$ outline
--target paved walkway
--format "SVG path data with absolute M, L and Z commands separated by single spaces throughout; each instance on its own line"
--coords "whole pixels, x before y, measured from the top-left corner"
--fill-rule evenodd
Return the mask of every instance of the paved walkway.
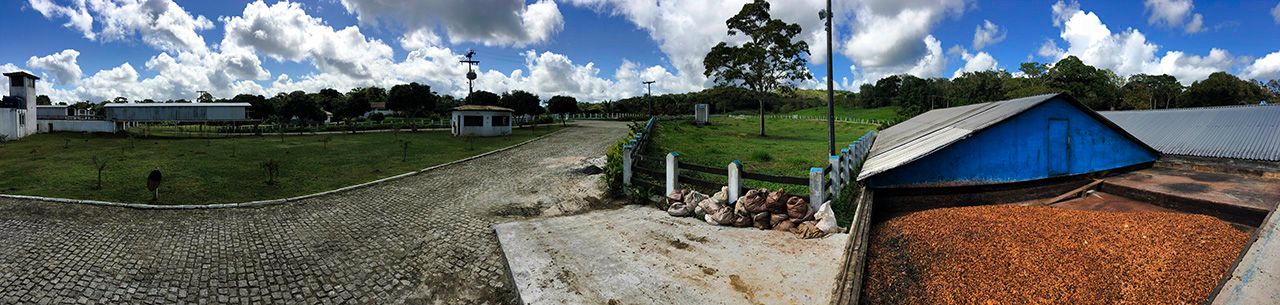
M 607 145 L 626 134 L 625 123 L 583 122 L 577 127 L 512 150 L 380 185 L 282 206 L 242 209 L 183 211 L 140 210 L 0 199 L 0 304 L 29 303 L 129 303 L 134 304 L 207 303 L 510 303 L 515 298 L 492 226 L 538 214 L 538 209 L 550 209 L 552 214 L 592 206 L 584 194 L 597 194 L 598 177 L 575 172 L 587 158 L 602 156 Z

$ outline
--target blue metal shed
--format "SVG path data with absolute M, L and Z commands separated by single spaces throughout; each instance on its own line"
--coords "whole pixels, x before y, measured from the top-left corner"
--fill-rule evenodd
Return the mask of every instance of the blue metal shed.
M 1107 119 L 1065 94 L 1050 94 L 1023 98 L 933 110 L 891 127 L 881 132 L 858 178 L 872 188 L 932 187 L 986 185 L 1039 180 L 1047 178 L 1087 174 L 1153 162 L 1158 158 L 1159 153 Z

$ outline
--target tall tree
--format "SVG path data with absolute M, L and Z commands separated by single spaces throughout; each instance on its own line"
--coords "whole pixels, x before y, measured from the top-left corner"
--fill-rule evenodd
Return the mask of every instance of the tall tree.
M 1136 74 L 1129 77 L 1128 81 L 1122 89 L 1122 99 L 1126 105 L 1136 109 L 1144 109 L 1167 108 L 1171 107 L 1175 105 L 1175 101 L 1182 93 L 1185 88 L 1173 76 L 1166 74 L 1158 75 Z M 1138 99 L 1144 97 L 1148 100 L 1143 101 Z
M 503 94 L 499 106 L 510 108 L 514 110 L 516 115 L 537 115 L 546 112 L 540 104 L 540 99 L 538 96 L 528 92 L 520 90 L 516 90 Z
M 1264 98 L 1264 89 L 1256 84 L 1240 79 L 1235 76 L 1225 72 L 1216 72 L 1211 74 L 1204 80 L 1195 82 L 1186 90 L 1186 106 L 1194 107 L 1251 104 L 1255 104 Z
M 499 104 L 501 99 L 497 94 L 490 92 L 481 90 L 470 93 L 466 98 L 465 103 L 469 105 L 480 105 L 495 106 Z
M 234 96 L 231 100 L 231 102 L 238 103 L 246 103 L 250 104 L 248 116 L 253 119 L 264 120 L 275 116 L 277 111 L 277 106 L 267 102 L 268 100 L 264 97 L 260 95 L 241 94 Z
M 387 102 L 388 109 L 400 112 L 414 118 L 423 113 L 434 108 L 437 98 L 431 90 L 429 86 L 415 83 L 397 85 L 392 87 L 388 95 Z
M 574 97 L 564 96 L 553 96 L 547 103 L 547 110 L 552 113 L 559 114 L 562 119 L 562 126 L 567 120 L 567 114 L 576 113 L 579 111 L 578 101 Z
M 1087 106 L 1093 109 L 1102 110 L 1113 108 L 1118 98 L 1119 87 L 1115 84 L 1112 78 L 1114 74 L 1107 70 L 1101 70 L 1083 63 L 1080 59 L 1074 56 L 1068 56 L 1055 64 L 1046 75 L 1046 84 L 1051 87 L 1063 90 Z
M 704 58 L 705 76 L 714 78 L 720 86 L 743 86 L 758 93 L 772 93 L 780 89 L 792 87 L 794 82 L 813 79 L 806 66 L 806 57 L 809 53 L 809 48 L 806 42 L 794 38 L 803 31 L 798 24 L 790 24 L 778 19 L 773 19 L 769 13 L 770 5 L 766 0 L 755 0 L 744 5 L 740 12 L 726 21 L 729 36 L 745 35 L 750 40 L 739 46 L 731 46 L 726 42 L 718 43 Z M 765 137 L 764 100 L 757 97 L 760 111 L 760 135 Z
M 317 122 L 324 121 L 327 117 L 317 101 L 313 100 L 311 96 L 302 91 L 295 91 L 283 96 L 284 103 L 281 108 L 280 115 L 285 120 L 297 119 L 307 122 Z
M 952 80 L 952 87 L 951 98 L 955 105 L 964 105 L 1004 100 L 1007 92 L 1004 87 L 1005 80 L 1011 77 L 1009 73 L 1004 71 L 989 71 L 965 72 L 959 77 Z
M 342 112 L 347 116 L 352 118 L 361 116 L 373 109 L 372 106 L 375 103 L 384 103 L 388 100 L 386 90 L 380 87 L 364 87 L 362 88 L 355 88 L 348 92 L 345 99 L 347 102 Z

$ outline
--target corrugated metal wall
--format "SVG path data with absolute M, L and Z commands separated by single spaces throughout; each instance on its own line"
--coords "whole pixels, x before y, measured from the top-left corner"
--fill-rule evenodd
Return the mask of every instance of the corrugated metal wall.
M 1149 145 L 1165 154 L 1270 161 L 1280 161 L 1280 106 L 1237 106 L 1231 107 L 1193 108 L 1182 109 L 1104 112 L 1100 113 Z

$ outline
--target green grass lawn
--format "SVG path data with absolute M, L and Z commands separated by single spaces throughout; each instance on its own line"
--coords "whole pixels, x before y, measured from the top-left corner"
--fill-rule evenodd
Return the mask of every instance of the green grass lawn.
M 151 195 L 146 186 L 147 173 L 157 168 L 165 175 L 158 204 L 213 204 L 284 198 L 324 191 L 366 182 L 464 158 L 525 141 L 558 130 L 559 126 L 543 126 L 536 130 L 516 129 L 511 136 L 463 139 L 453 137 L 446 131 L 297 136 L 270 136 L 204 139 L 130 138 L 124 136 L 63 133 L 40 134 L 0 145 L 0 193 L 137 203 L 151 203 Z M 260 165 L 265 160 L 277 160 L 280 165 L 280 175 L 274 185 L 267 184 L 267 175 Z M 92 160 L 95 156 L 107 162 L 101 189 L 95 189 L 97 173 Z M 402 141 L 409 141 L 407 160 L 403 159 Z
M 837 106 L 835 110 L 836 116 L 841 117 L 869 120 L 890 121 L 894 120 L 897 116 L 898 107 L 892 106 L 868 109 L 855 107 Z M 814 107 L 795 111 L 788 114 L 812 116 L 826 116 L 827 112 L 827 107 Z
M 672 150 L 680 153 L 682 161 L 721 168 L 734 160 L 741 161 L 745 171 L 757 173 L 798 177 L 807 177 L 811 167 L 825 167 L 828 161 L 826 125 L 821 122 L 784 119 L 766 119 L 767 137 L 759 137 L 759 118 L 748 117 L 744 118 L 714 117 L 708 126 L 695 126 L 689 121 L 663 121 L 658 124 L 653 154 L 664 154 Z M 837 148 L 845 147 L 874 127 L 864 124 L 836 123 Z

